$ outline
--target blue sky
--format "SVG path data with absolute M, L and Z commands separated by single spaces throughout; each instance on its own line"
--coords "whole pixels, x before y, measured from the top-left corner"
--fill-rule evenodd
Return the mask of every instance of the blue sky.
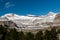
M 60 0 L 0 0 L 0 15 L 3 15 L 7 13 L 13 13 L 21 15 L 33 14 L 34 15 L 44 15 L 51 11 L 54 12 L 60 12 Z

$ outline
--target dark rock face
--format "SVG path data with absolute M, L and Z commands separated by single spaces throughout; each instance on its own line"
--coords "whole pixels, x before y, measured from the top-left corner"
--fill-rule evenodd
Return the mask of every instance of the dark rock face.
M 0 25 L 10 27 L 8 28 L 13 28 L 17 27 L 17 25 L 11 21 L 0 21 Z
M 60 26 L 60 14 L 57 14 L 54 19 L 53 24 L 56 26 Z
M 58 14 L 55 16 L 54 23 L 60 23 L 60 14 Z

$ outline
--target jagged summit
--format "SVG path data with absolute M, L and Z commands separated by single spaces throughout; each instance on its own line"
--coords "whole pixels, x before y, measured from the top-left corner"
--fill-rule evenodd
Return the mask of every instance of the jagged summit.
M 0 17 L 5 17 L 9 19 L 9 20 L 18 19 L 20 16 L 16 14 L 12 13 L 7 13 L 9 14 L 6 14 Z
M 53 15 L 57 13 L 51 12 L 49 12 L 48 15 Z
M 16 17 L 20 15 L 18 15 L 13 13 L 10 13 L 6 14 L 0 17 L 15 17 L 16 15 Z

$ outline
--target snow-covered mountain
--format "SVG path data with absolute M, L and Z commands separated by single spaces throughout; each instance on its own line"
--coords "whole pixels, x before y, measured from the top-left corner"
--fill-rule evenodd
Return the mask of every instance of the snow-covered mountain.
M 38 29 L 36 28 L 40 29 L 45 28 L 51 25 L 47 25 L 50 24 L 52 22 L 54 22 L 55 17 L 57 14 L 58 13 L 50 12 L 46 15 L 40 16 L 29 15 L 25 16 L 18 15 L 13 13 L 9 13 L 2 16 L 0 17 L 6 18 L 10 20 L 16 24 L 17 24 L 17 25 L 20 29 L 21 27 L 24 28 L 32 29 L 33 28 Z
M 51 19 L 49 18 L 53 19 L 54 19 L 54 18 L 56 14 L 57 13 L 50 12 L 46 15 L 41 16 L 37 16 L 37 17 L 33 15 L 21 16 L 13 13 L 9 13 L 2 16 L 0 17 L 6 17 L 10 20 L 14 20 L 21 19 L 30 19 L 28 20 L 37 19 Z

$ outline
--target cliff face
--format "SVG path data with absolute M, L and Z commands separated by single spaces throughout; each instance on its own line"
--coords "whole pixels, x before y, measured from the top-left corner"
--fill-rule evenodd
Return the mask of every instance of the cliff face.
M 56 26 L 60 26 L 60 14 L 57 14 L 54 19 L 53 24 Z
M 18 26 L 13 22 L 5 17 L 0 17 L 0 25 L 5 26 L 10 28 L 14 28 Z

